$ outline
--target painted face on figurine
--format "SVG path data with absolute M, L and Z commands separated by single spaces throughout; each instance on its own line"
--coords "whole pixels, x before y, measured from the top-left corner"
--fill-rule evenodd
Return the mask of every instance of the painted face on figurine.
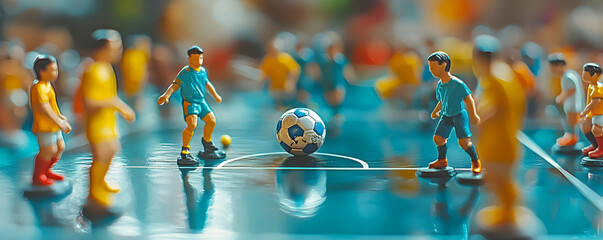
M 53 62 L 46 66 L 46 69 L 40 71 L 40 74 L 42 79 L 46 79 L 51 81 L 55 81 L 57 79 L 58 75 L 58 66 L 56 62 Z
M 203 54 L 190 54 L 188 57 L 189 66 L 194 67 L 192 68 L 197 68 L 201 66 L 202 66 L 203 62 Z
M 439 78 L 444 75 L 446 74 L 445 67 L 446 69 L 446 64 L 447 63 L 443 62 L 441 64 L 437 61 L 428 61 L 429 69 L 433 76 Z
M 558 77 L 562 76 L 564 72 L 564 65 L 562 64 L 550 64 L 549 67 L 550 71 L 553 76 Z
M 584 71 L 582 73 L 582 80 L 586 83 L 593 84 L 597 84 L 598 79 L 600 78 L 600 74 L 595 74 L 591 76 L 590 72 Z

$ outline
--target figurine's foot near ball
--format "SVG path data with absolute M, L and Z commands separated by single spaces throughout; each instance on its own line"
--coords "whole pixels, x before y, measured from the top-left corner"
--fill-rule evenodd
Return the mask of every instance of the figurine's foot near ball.
M 195 157 L 189 154 L 188 154 L 186 155 L 185 155 L 178 157 L 177 162 L 178 165 L 181 166 L 195 166 L 199 164 L 199 160 Z
M 207 152 L 199 152 L 198 157 L 202 159 L 215 160 L 220 159 L 224 159 L 226 156 L 226 152 L 222 150 L 215 150 L 217 151 Z
M 501 218 L 502 210 L 496 206 L 491 206 L 483 209 L 478 212 L 470 227 L 470 234 L 477 234 L 486 239 L 535 239 L 539 236 L 545 234 L 545 229 L 542 223 L 532 211 L 524 207 L 513 207 L 514 220 L 510 221 L 502 221 Z
M 448 166 L 442 169 L 424 168 L 420 168 L 416 173 L 418 177 L 427 178 L 448 178 L 452 177 L 456 175 L 456 170 L 455 172 L 454 168 Z
M 26 198 L 33 199 L 50 198 L 65 195 L 72 191 L 72 186 L 70 182 L 66 180 L 62 181 L 57 181 L 52 185 L 47 185 L 43 186 L 37 185 L 30 185 L 25 188 L 23 193 Z
M 603 167 L 603 159 L 595 159 L 588 157 L 584 157 L 581 161 L 581 165 L 588 167 Z
M 483 175 L 484 173 L 482 172 L 478 174 L 474 174 L 473 172 L 462 172 L 464 173 L 459 173 L 456 177 L 458 183 L 462 185 L 472 185 L 470 186 L 478 185 L 482 185 L 483 183 Z
M 91 199 L 89 199 L 86 204 L 82 208 L 82 216 L 89 220 L 93 224 L 107 225 L 113 222 L 121 216 L 121 211 L 111 208 Z

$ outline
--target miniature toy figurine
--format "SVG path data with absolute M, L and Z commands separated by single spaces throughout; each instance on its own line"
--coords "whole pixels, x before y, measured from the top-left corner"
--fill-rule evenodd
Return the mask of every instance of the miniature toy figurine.
M 292 56 L 298 64 L 300 68 L 300 71 L 298 79 L 296 88 L 297 92 L 297 99 L 302 107 L 306 107 L 310 104 L 311 96 L 311 91 L 313 88 L 314 81 L 318 72 L 318 66 L 316 62 L 316 55 L 314 51 L 307 45 L 307 41 L 303 35 L 298 36 L 295 48 L 295 51 Z
M 268 78 L 270 82 L 269 91 L 275 102 L 275 108 L 281 110 L 294 99 L 297 82 L 300 74 L 300 66 L 290 55 L 283 51 L 283 40 L 279 38 L 273 38 L 267 46 L 268 52 L 262 61 L 260 67 L 261 73 L 260 80 L 264 81 Z
M 151 43 L 150 37 L 143 35 L 136 35 L 130 37 L 131 46 L 126 50 L 124 51 L 121 63 L 121 68 L 123 75 L 123 83 L 122 88 L 126 101 L 132 105 L 136 111 L 140 111 L 142 109 L 141 102 L 141 92 L 143 91 L 148 78 L 148 63 L 150 59 Z
M 375 85 L 375 89 L 380 96 L 385 99 L 389 99 L 393 97 L 400 97 L 405 101 L 407 105 L 411 104 L 414 98 L 414 94 L 420 84 L 419 73 L 419 69 L 421 66 L 419 56 L 408 47 L 402 44 L 400 44 L 397 51 L 390 59 L 388 63 L 390 70 L 390 76 L 378 80 Z
M 58 75 L 58 67 L 55 57 L 42 55 L 35 59 L 33 67 L 37 81 L 35 81 L 30 90 L 30 101 L 33 112 L 33 132 L 38 136 L 39 149 L 39 153 L 36 155 L 32 180 L 32 186 L 49 186 L 53 185 L 55 181 L 60 181 L 64 180 L 64 176 L 52 172 L 51 169 L 58 161 L 61 157 L 65 146 L 64 140 L 61 132 L 68 133 L 71 131 L 71 127 L 66 118 L 59 110 L 54 89 L 51 83 L 57 79 Z M 61 195 L 71 187 L 66 188 L 58 188 L 54 189 L 34 188 L 25 191 L 25 195 L 34 197 L 36 191 L 41 195 L 52 196 Z
M 176 162 L 180 165 L 195 165 L 199 163 L 198 159 L 191 155 L 190 150 L 190 142 L 197 126 L 198 118 L 205 122 L 202 139 L 202 143 L 204 148 L 204 152 L 199 152 L 198 157 L 205 159 L 222 159 L 226 157 L 226 153 L 218 148 L 212 141 L 212 135 L 216 122 L 216 118 L 212 110 L 205 99 L 206 90 L 213 96 L 217 103 L 222 103 L 222 97 L 218 94 L 210 81 L 209 81 L 206 69 L 202 67 L 204 50 L 197 46 L 192 46 L 187 52 L 189 65 L 184 67 L 179 73 L 173 82 L 163 94 L 158 98 L 158 104 L 162 105 L 169 102 L 169 99 L 173 93 L 180 89 L 181 94 L 183 101 L 182 103 L 184 116 L 187 126 L 183 131 L 182 136 L 182 144 L 181 155 Z
M 446 157 L 447 147 L 447 139 L 454 127 L 461 148 L 470 156 L 472 165 L 472 173 L 476 175 L 480 174 L 482 170 L 480 161 L 470 138 L 471 134 L 469 127 L 469 120 L 475 125 L 480 124 L 480 118 L 477 113 L 474 100 L 469 89 L 462 80 L 450 73 L 451 63 L 449 56 L 444 52 L 439 51 L 431 54 L 428 58 L 429 68 L 433 75 L 440 79 L 437 84 L 436 93 L 437 104 L 430 116 L 434 119 L 440 117 L 434 136 L 434 141 L 437 146 L 438 152 L 438 156 L 437 160 L 429 164 L 428 169 L 438 169 L 443 171 L 443 177 L 450 176 L 450 172 L 455 171 L 448 167 L 448 162 Z M 425 171 L 418 170 L 420 175 Z M 464 110 L 464 104 L 468 111 Z M 425 170 L 431 172 L 435 171 Z
M 534 215 L 528 209 L 519 207 L 521 193 L 518 189 L 513 174 L 521 150 L 516 136 L 522 125 L 525 112 L 525 96 L 520 82 L 514 77 L 513 70 L 504 61 L 496 59 L 501 45 L 497 39 L 488 35 L 479 35 L 474 39 L 473 58 L 473 69 L 481 88 L 476 97 L 478 103 L 477 107 L 482 117 L 482 121 L 477 130 L 476 146 L 480 149 L 480 153 L 486 172 L 484 176 L 486 183 L 486 188 L 492 193 L 497 204 L 480 210 L 476 216 L 477 232 L 488 238 L 493 235 L 503 238 L 532 238 L 529 236 L 517 236 L 525 233 L 525 228 L 530 227 L 530 223 L 537 221 Z
M 583 111 L 580 114 L 582 125 L 582 130 L 591 145 L 581 150 L 583 154 L 588 157 L 583 159 L 582 164 L 588 166 L 603 166 L 603 150 L 601 146 L 603 145 L 603 104 L 600 104 L 603 97 L 603 83 L 599 82 L 602 72 L 601 67 L 595 63 L 588 63 L 583 66 L 582 79 L 584 82 L 589 84 L 588 88 L 587 105 Z
M 334 32 L 327 32 L 328 42 L 325 52 L 318 60 L 319 65 L 322 76 L 320 80 L 320 84 L 322 88 L 323 95 L 327 103 L 333 110 L 333 116 L 337 117 L 340 113 L 340 109 L 345 97 L 347 85 L 349 81 L 355 78 L 355 74 L 349 62 L 343 53 L 343 44 L 339 35 Z
M 549 55 L 548 59 L 552 76 L 556 78 L 560 78 L 561 92 L 555 99 L 555 101 L 559 106 L 563 106 L 563 110 L 566 117 L 564 125 L 565 129 L 565 134 L 556 140 L 556 144 L 553 148 L 553 152 L 565 153 L 580 152 L 580 149 L 576 149 L 575 146 L 578 141 L 578 137 L 575 130 L 579 120 L 579 112 L 584 109 L 584 101 L 582 84 L 578 74 L 574 70 L 567 69 L 567 65 L 562 53 L 554 53 Z
M 114 155 L 121 148 L 115 112 L 120 113 L 127 121 L 131 122 L 135 120 L 135 112 L 117 96 L 116 80 L 112 65 L 121 59 L 122 49 L 122 43 L 120 33 L 111 29 L 100 29 L 93 32 L 94 49 L 91 57 L 93 61 L 84 71 L 80 88 L 85 112 L 85 121 L 86 135 L 91 147 L 92 157 L 92 163 L 90 169 L 90 177 L 88 203 L 84 208 L 84 214 L 93 218 L 99 215 L 93 213 L 101 212 L 106 213 L 112 202 L 112 194 L 119 192 L 119 188 L 108 184 L 105 179 Z

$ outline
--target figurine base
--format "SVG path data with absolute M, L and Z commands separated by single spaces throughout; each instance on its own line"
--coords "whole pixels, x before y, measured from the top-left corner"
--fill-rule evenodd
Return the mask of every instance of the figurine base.
M 183 159 L 180 155 L 177 159 L 177 164 L 180 166 L 197 166 L 199 163 L 199 159 L 195 157 L 194 158 L 193 156 L 194 160 L 187 159 Z
M 198 157 L 202 159 L 213 160 L 224 159 L 226 156 L 226 152 L 222 150 L 216 150 L 218 151 L 210 152 L 211 153 L 201 152 L 201 150 L 198 154 Z
M 532 211 L 524 207 L 514 207 L 513 210 L 516 216 L 516 220 L 514 223 L 502 224 L 494 224 L 492 217 L 497 215 L 497 212 L 500 212 L 499 208 L 495 206 L 487 207 L 479 211 L 476 215 L 475 219 L 472 223 L 470 234 L 477 234 L 486 239 L 494 240 L 499 239 L 536 239 L 541 235 L 545 234 L 545 229 L 541 221 L 536 217 Z
M 452 167 L 448 166 L 446 168 L 442 169 L 432 169 L 425 167 L 426 168 L 421 168 L 417 170 L 416 174 L 418 177 L 427 178 L 450 178 L 456 175 L 456 171 Z
M 23 194 L 26 198 L 32 199 L 51 198 L 67 194 L 72 191 L 72 185 L 67 179 L 62 181 L 56 181 L 53 185 L 45 186 L 30 185 L 25 188 Z
M 588 167 L 603 167 L 603 159 L 593 159 L 589 157 L 584 157 L 581 161 L 581 165 Z
M 583 144 L 579 143 L 576 144 L 572 146 L 563 146 L 556 144 L 551 148 L 551 152 L 554 154 L 574 155 L 581 155 L 582 153 Z
M 483 178 L 484 172 L 481 173 L 476 175 L 472 172 L 462 172 L 464 173 L 459 173 L 456 177 L 458 183 L 462 185 L 482 185 L 483 183 Z
M 89 199 L 86 204 L 82 208 L 82 216 L 89 220 L 92 224 L 99 225 L 108 225 L 118 219 L 121 215 L 121 211 L 116 210 L 104 205 L 100 204 L 94 200 Z

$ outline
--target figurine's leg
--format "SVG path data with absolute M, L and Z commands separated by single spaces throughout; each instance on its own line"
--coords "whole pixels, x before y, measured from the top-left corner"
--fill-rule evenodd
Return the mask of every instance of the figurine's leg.
M 57 136 L 56 147 L 57 151 L 56 152 L 51 159 L 50 163 L 46 171 L 46 175 L 47 177 L 52 179 L 61 181 L 64 180 L 64 176 L 55 173 L 51 171 L 51 169 L 59 160 L 60 159 L 65 148 L 65 144 L 61 132 L 56 132 Z
M 592 128 L 592 132 L 595 137 L 597 143 L 599 147 L 593 151 L 588 154 L 590 158 L 595 158 L 593 159 L 602 158 L 603 156 L 603 148 L 600 146 L 603 146 L 603 130 L 602 126 L 597 123 L 594 123 Z M 601 116 L 597 116 L 595 117 L 599 117 Z
M 579 115 L 578 113 L 566 112 L 567 129 L 565 129 L 565 133 L 561 138 L 557 139 L 557 144 L 561 146 L 572 146 L 576 144 L 578 139 L 575 133 L 575 128 L 579 120 Z
M 584 156 L 588 156 L 589 152 L 593 151 L 598 148 L 598 145 L 595 137 L 592 132 L 592 124 L 591 119 L 588 119 L 582 123 L 582 127 L 581 129 L 583 133 L 587 139 L 591 144 L 591 145 L 584 148 L 582 150 Z
M 496 213 L 496 216 L 493 216 L 495 225 L 502 225 L 504 224 L 515 223 L 516 219 L 515 215 L 515 211 L 513 211 L 513 207 L 517 205 L 518 200 L 521 196 L 521 194 L 518 190 L 517 184 L 514 182 L 512 174 L 513 167 L 513 163 L 506 163 L 499 162 L 495 163 L 490 163 L 488 169 L 495 169 L 487 172 L 485 177 L 487 182 L 487 185 L 491 192 L 494 194 L 500 205 L 500 211 Z
M 53 179 L 47 178 L 46 171 L 51 163 L 51 159 L 55 154 L 57 150 L 55 144 L 53 143 L 55 140 L 54 136 L 50 133 L 38 133 L 39 153 L 36 155 L 32 180 L 32 185 L 41 185 L 46 186 L 51 185 L 54 183 Z
M 213 131 L 215 127 L 216 123 L 216 119 L 214 114 L 215 113 L 211 112 L 201 119 L 205 122 L 203 135 L 203 139 L 208 142 L 211 142 Z
M 198 119 L 197 115 L 192 114 L 192 115 L 187 116 L 186 119 L 187 127 L 183 130 L 182 137 L 182 145 L 183 149 L 185 147 L 190 149 L 190 142 L 197 126 Z
M 91 145 L 91 148 L 93 157 L 93 161 L 90 168 L 90 188 L 89 197 L 95 200 L 105 206 L 110 206 L 112 199 L 112 193 L 114 189 L 110 188 L 105 181 L 105 178 L 110 166 L 113 157 L 120 147 L 119 140 L 114 138 L 113 140 L 109 140 L 99 143 Z

